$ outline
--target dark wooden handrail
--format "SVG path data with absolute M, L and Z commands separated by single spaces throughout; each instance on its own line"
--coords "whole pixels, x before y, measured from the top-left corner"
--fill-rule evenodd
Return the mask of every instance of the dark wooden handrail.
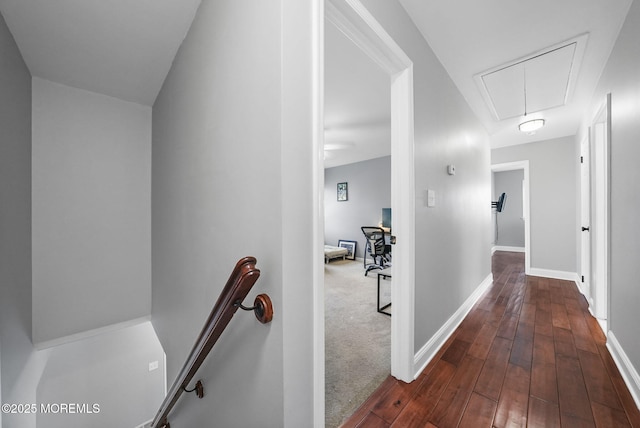
M 260 271 L 255 266 L 257 260 L 253 257 L 246 257 L 238 261 L 225 286 L 214 306 L 191 352 L 151 424 L 151 428 L 170 428 L 168 416 L 172 409 L 195 375 L 201 365 L 239 307 L 246 310 L 253 310 L 260 322 L 265 323 L 272 321 L 273 312 L 270 299 L 266 294 L 257 295 L 252 308 L 245 308 L 242 303 L 260 275 Z M 194 389 L 201 399 L 203 395 L 203 388 L 200 380 Z

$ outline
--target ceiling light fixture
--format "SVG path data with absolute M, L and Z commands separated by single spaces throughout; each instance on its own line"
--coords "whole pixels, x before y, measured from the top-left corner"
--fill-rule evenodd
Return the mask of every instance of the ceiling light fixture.
M 526 79 L 526 64 L 523 64 L 523 76 L 524 98 L 524 117 L 525 121 L 521 122 L 518 126 L 519 130 L 524 133 L 533 134 L 539 129 L 545 125 L 545 120 L 540 118 L 530 120 L 526 120 L 527 112 L 527 102 Z
M 520 123 L 518 127 L 521 132 L 528 133 L 534 132 L 539 129 L 545 125 L 545 120 L 543 119 L 535 119 L 526 121 Z

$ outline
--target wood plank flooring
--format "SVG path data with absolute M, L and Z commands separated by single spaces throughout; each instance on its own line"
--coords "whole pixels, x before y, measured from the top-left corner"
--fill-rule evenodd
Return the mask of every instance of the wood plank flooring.
M 524 254 L 497 251 L 493 258 L 494 283 L 415 381 L 408 385 L 390 376 L 342 426 L 346 428 L 429 427 L 434 428 L 481 427 L 608 427 L 640 427 L 640 414 L 605 345 L 605 337 L 597 322 L 588 311 L 587 303 L 573 282 L 524 275 Z

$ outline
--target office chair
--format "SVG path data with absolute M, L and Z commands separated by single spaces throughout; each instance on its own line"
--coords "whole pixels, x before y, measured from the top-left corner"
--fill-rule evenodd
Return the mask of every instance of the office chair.
M 366 242 L 364 254 L 364 260 L 365 276 L 367 276 L 368 272 L 375 269 L 383 269 L 389 266 L 389 261 L 391 246 L 386 243 L 384 228 L 379 227 L 360 227 L 366 239 Z M 371 255 L 373 259 L 372 263 L 367 264 L 367 253 Z

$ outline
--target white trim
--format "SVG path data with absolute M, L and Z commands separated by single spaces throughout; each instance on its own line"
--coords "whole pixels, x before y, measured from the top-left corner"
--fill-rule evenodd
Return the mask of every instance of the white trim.
M 325 424 L 325 311 L 324 264 L 320 262 L 324 253 L 324 147 L 324 39 L 325 17 L 325 0 L 313 0 L 312 13 L 312 47 L 313 51 L 312 56 L 313 65 L 312 76 L 312 113 L 313 153 L 315 158 L 312 163 L 315 194 L 312 202 L 314 215 L 312 219 L 314 244 L 313 249 L 313 335 L 312 339 L 313 345 L 313 428 L 323 428 Z
M 489 274 L 476 289 L 457 310 L 414 356 L 414 362 L 416 369 L 414 378 L 417 378 L 434 356 L 460 324 L 475 304 L 480 299 L 493 283 L 493 274 Z
M 414 116 L 413 93 L 413 69 L 410 65 L 408 68 L 392 77 L 391 94 L 392 113 L 391 182 L 392 191 L 391 200 L 391 207 L 394 214 L 393 229 L 398 238 L 394 248 L 394 256 L 392 302 L 398 302 L 391 321 L 391 374 L 397 378 L 406 382 L 411 382 L 414 369 L 415 289 L 415 183 L 414 160 Z
M 623 378 L 634 400 L 637 407 L 640 408 L 640 376 L 618 341 L 615 335 L 612 331 L 609 331 L 607 337 L 607 347 Z
M 73 342 L 82 340 L 126 328 L 141 324 L 151 320 L 151 315 L 146 316 L 102 327 L 85 331 L 46 341 L 34 343 L 35 350 L 41 350 L 54 347 Z
M 415 264 L 415 186 L 414 153 L 413 65 L 410 59 L 378 22 L 366 9 L 359 0 L 326 0 L 326 20 L 331 22 L 387 72 L 391 78 L 391 206 L 393 213 L 393 231 L 398 238 L 394 250 L 394 262 L 392 297 L 394 304 L 394 315 L 391 321 L 391 374 L 402 381 L 409 382 L 414 380 Z
M 605 336 L 608 336 L 609 332 L 608 327 L 608 320 L 598 318 L 591 310 L 591 306 L 589 309 L 591 313 L 599 324 Z
M 523 195 L 523 207 L 525 235 L 525 251 L 525 275 L 531 275 L 531 239 L 530 220 L 531 216 L 530 211 L 530 185 L 529 160 L 522 161 L 519 161 L 495 164 L 491 166 L 491 172 L 500 172 L 518 170 L 522 169 L 524 174 Z
M 533 276 L 543 277 L 555 279 L 564 280 L 575 282 L 579 282 L 579 277 L 577 273 L 573 272 L 553 270 L 549 269 L 535 268 L 531 268 L 528 275 Z
M 526 249 L 523 247 L 502 246 L 495 246 L 493 247 L 492 248 L 492 255 L 495 251 L 516 252 L 526 252 Z
M 611 205 L 610 201 L 611 189 L 611 94 L 608 92 L 603 103 L 594 117 L 590 128 L 591 170 L 591 179 L 592 183 L 591 194 L 592 215 L 591 219 L 592 273 L 590 278 L 591 286 L 594 290 L 593 297 L 593 310 L 599 320 L 608 320 L 610 316 L 610 287 L 611 283 L 610 270 L 611 256 L 610 252 L 611 244 Z M 604 140 L 601 146 L 596 144 L 597 134 L 594 129 L 599 124 L 604 126 Z
M 575 282 L 577 287 L 580 292 L 585 298 L 589 305 L 590 307 L 591 305 L 591 300 L 589 295 L 588 284 L 581 281 L 580 274 L 576 274 L 576 277 Z

